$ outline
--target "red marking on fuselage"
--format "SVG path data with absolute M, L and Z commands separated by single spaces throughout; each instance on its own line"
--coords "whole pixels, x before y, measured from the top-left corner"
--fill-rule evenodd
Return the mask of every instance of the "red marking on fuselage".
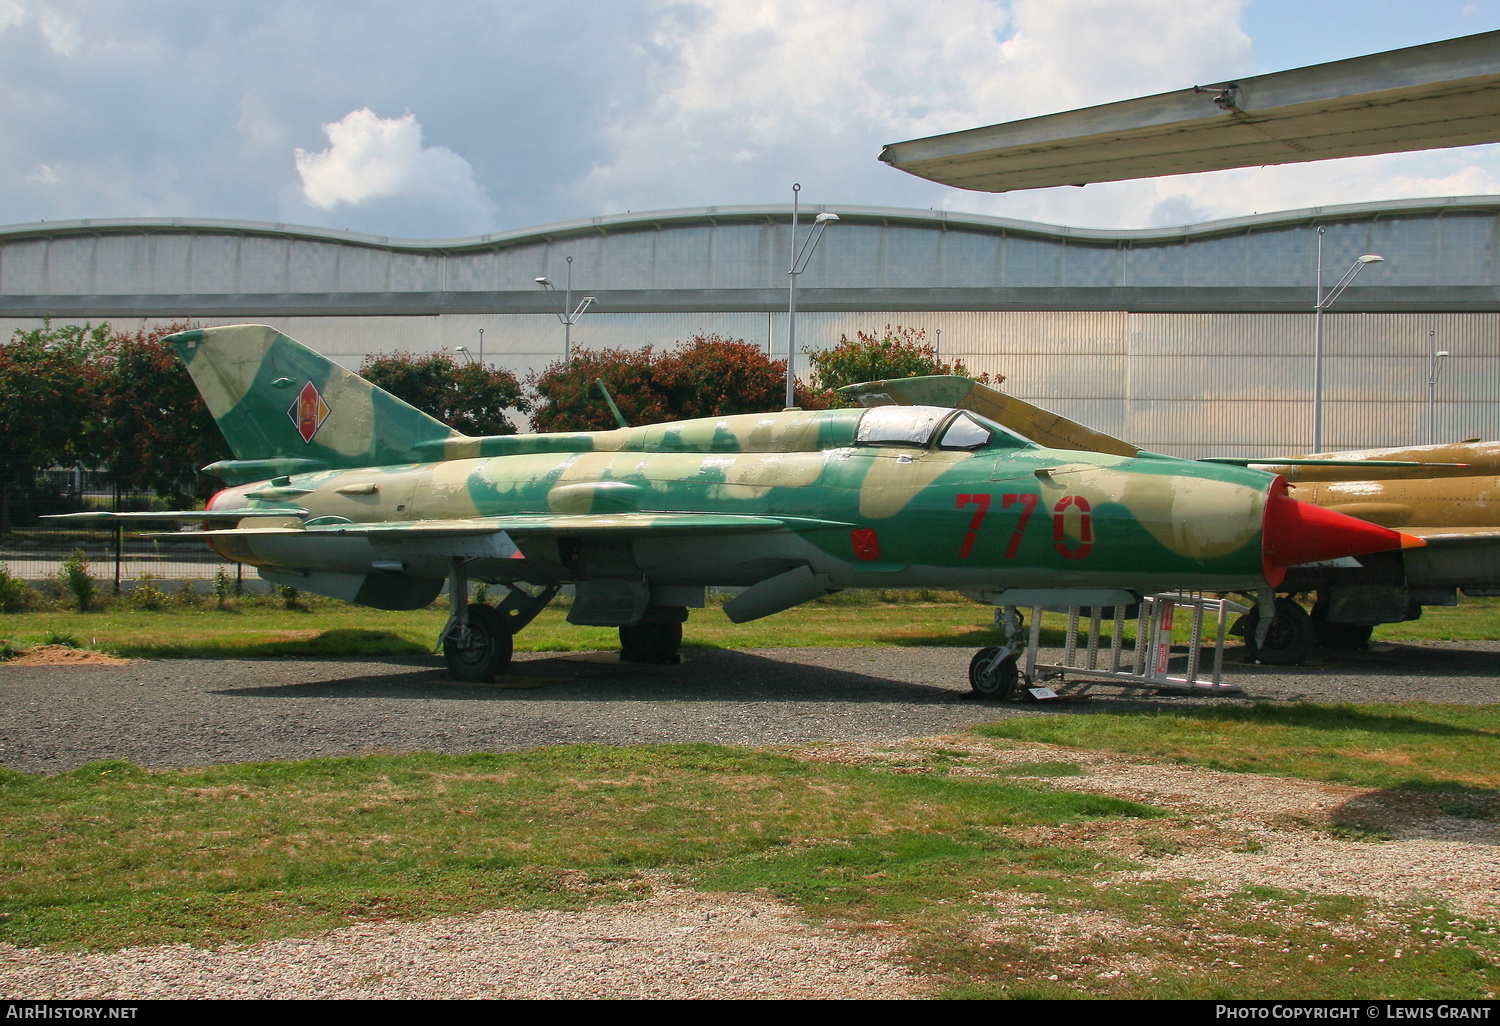
M 958 494 L 955 498 L 955 506 L 960 509 L 972 505 L 977 507 L 971 519 L 959 550 L 959 559 L 969 557 L 980 526 L 992 500 L 990 494 Z
M 1001 508 L 1008 508 L 1014 504 L 1020 504 L 1021 510 L 1006 549 L 1005 558 L 1012 559 L 1016 557 L 1022 535 L 1038 502 L 1038 495 L 1034 493 L 1007 493 L 1002 496 Z
M 1054 507 L 1053 516 L 1054 545 L 1059 554 L 1068 559 L 1081 559 L 1087 556 L 1091 549 L 1093 541 L 1091 521 L 1091 506 L 1084 497 L 1076 495 L 1066 495 L 1061 498 Z M 1066 542 L 1065 531 L 1066 510 L 1074 507 L 1079 510 L 1078 529 L 1078 546 L 1070 548 Z
M 855 528 L 851 530 L 851 542 L 856 558 L 862 560 L 871 561 L 879 559 L 879 547 L 878 540 L 875 530 L 871 528 Z

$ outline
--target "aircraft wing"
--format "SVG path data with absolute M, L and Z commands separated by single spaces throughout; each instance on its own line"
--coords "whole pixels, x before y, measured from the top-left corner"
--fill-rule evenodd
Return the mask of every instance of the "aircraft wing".
M 154 536 L 180 538 L 208 538 L 294 536 L 366 537 L 372 544 L 397 546 L 419 540 L 472 537 L 506 533 L 515 537 L 553 535 L 651 534 L 656 536 L 754 533 L 781 529 L 802 530 L 852 527 L 847 522 L 798 517 L 764 517 L 727 514 L 622 512 L 597 514 L 522 514 L 492 517 L 404 522 L 352 523 L 309 523 L 301 526 L 239 527 L 231 529 L 167 532 Z
M 1500 527 L 1490 526 L 1468 527 L 1414 527 L 1402 526 L 1399 531 L 1423 538 L 1428 546 L 1441 547 L 1452 547 L 1480 543 L 1491 543 L 1500 542 Z
M 108 512 L 103 511 L 48 515 L 42 518 L 77 521 L 154 521 L 173 520 L 198 521 L 209 519 L 285 518 L 307 515 L 308 510 L 298 507 L 277 508 L 255 507 L 211 511 L 203 510 Z

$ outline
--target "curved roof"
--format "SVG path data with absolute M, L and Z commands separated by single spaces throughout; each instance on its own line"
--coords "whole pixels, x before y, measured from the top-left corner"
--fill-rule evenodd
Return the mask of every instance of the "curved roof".
M 546 243 L 582 236 L 677 228 L 739 224 L 784 225 L 791 219 L 790 205 L 745 205 L 678 209 L 597 216 L 468 237 L 444 239 L 411 239 L 284 223 L 206 218 L 97 218 L 0 225 L 0 245 L 13 241 L 80 235 L 131 234 L 219 234 L 270 236 L 407 252 L 452 253 Z M 802 210 L 803 224 L 822 211 L 837 212 L 841 223 L 897 225 L 1105 243 L 1165 243 L 1286 226 L 1413 216 L 1440 216 L 1446 212 L 1500 212 L 1500 195 L 1473 196 L 1380 201 L 1302 208 L 1175 226 L 1140 228 L 1098 228 L 1065 226 L 946 210 L 832 205 L 813 206 Z
M 536 288 L 539 274 L 560 282 L 571 266 L 575 292 L 596 296 L 595 314 L 655 312 L 771 312 L 786 309 L 788 206 L 734 206 L 601 216 L 462 239 L 412 240 L 263 222 L 170 218 L 92 219 L 0 227 L 0 315 L 105 317 L 134 316 L 240 317 L 470 313 L 556 313 L 558 298 Z M 1500 195 L 1327 206 L 1163 228 L 1103 229 L 1066 227 L 949 211 L 833 206 L 840 219 L 824 236 L 799 284 L 799 308 L 834 311 L 969 310 L 1059 310 L 1272 312 L 1308 309 L 1317 263 L 1317 227 L 1325 227 L 1324 268 L 1341 267 L 1365 252 L 1384 255 L 1339 302 L 1341 311 L 1500 311 Z

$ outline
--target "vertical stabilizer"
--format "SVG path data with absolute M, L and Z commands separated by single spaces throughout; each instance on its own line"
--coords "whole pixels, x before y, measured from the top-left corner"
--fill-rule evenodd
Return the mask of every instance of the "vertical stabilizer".
M 466 437 L 270 327 L 262 325 L 235 325 L 183 331 L 167 338 L 182 359 L 238 461 L 259 464 L 258 477 L 304 469 L 378 466 L 441 459 L 444 442 Z

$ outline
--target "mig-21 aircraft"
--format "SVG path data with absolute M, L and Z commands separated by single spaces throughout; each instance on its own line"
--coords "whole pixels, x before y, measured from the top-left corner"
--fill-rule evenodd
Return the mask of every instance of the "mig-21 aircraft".
M 764 617 L 842 588 L 956 588 L 997 606 L 1122 604 L 1164 590 L 1238 591 L 1275 585 L 1293 565 L 1421 544 L 1419 539 L 1290 499 L 1281 477 L 1244 467 L 1198 463 L 1147 453 L 1060 451 L 1042 446 L 973 411 L 919 405 L 747 414 L 589 432 L 466 437 L 267 326 L 239 325 L 185 331 L 170 337 L 236 457 L 205 469 L 227 483 L 204 510 L 71 516 L 202 520 L 195 532 L 225 558 L 253 565 L 269 581 L 382 609 L 420 609 L 448 586 L 452 612 L 441 640 L 450 674 L 463 681 L 491 680 L 509 666 L 513 638 L 566 583 L 574 587 L 570 623 L 618 627 L 624 660 L 675 662 L 689 608 L 703 606 L 706 587 L 742 588 L 722 609 L 736 623 Z M 970 675 L 977 693 L 1000 698 L 1015 687 L 1014 642 Z M 468 602 L 470 580 L 505 588 L 498 605 Z

